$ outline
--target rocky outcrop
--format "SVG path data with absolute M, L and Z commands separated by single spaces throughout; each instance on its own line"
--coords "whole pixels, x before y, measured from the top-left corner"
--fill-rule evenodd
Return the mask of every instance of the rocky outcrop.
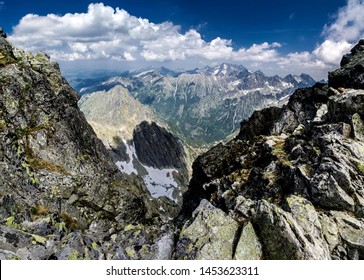
M 330 86 L 336 88 L 342 87 L 347 88 L 362 89 L 364 86 L 364 38 L 351 50 L 350 54 L 346 54 L 342 59 L 340 64 L 341 68 L 335 71 L 329 73 L 328 81 Z
M 291 97 L 287 105 L 280 108 L 270 108 L 255 112 L 249 120 L 242 122 L 240 132 L 237 137 L 225 145 L 219 144 L 206 153 L 198 157 L 193 166 L 193 177 L 188 191 L 185 195 L 184 210 L 180 218 L 185 222 L 177 243 L 176 254 L 179 258 L 195 259 L 202 255 L 206 258 L 217 256 L 208 254 L 200 245 L 204 243 L 197 228 L 205 228 L 204 236 L 209 236 L 217 232 L 212 223 L 206 224 L 209 218 L 197 224 L 201 211 L 209 200 L 208 217 L 216 216 L 216 221 L 221 220 L 228 221 L 229 226 L 233 226 L 234 237 L 233 248 L 223 243 L 226 236 L 219 240 L 213 240 L 213 243 L 221 242 L 220 252 L 229 252 L 229 258 L 274 259 L 364 259 L 362 243 L 364 239 L 363 213 L 364 201 L 364 144 L 363 140 L 364 94 L 360 69 L 355 66 L 363 63 L 364 52 L 362 40 L 344 60 L 342 68 L 330 74 L 330 86 L 343 87 L 338 90 L 323 84 L 317 84 L 310 88 L 297 90 Z M 350 79 L 342 78 L 350 71 Z M 236 242 L 246 238 L 250 241 Z M 341 85 L 342 80 L 348 81 Z
M 128 164 L 121 173 L 77 106 L 79 96 L 61 75 L 57 64 L 50 61 L 48 56 L 42 53 L 34 55 L 17 49 L 0 36 L 0 259 L 258 259 L 364 259 L 364 123 L 364 89 L 359 83 L 361 72 L 350 72 L 350 83 L 341 88 L 342 76 L 331 75 L 330 85 L 318 84 L 310 88 L 297 90 L 283 108 L 271 108 L 255 112 L 248 121 L 243 122 L 238 136 L 226 144 L 220 144 L 197 158 L 193 165 L 193 174 L 180 216 L 172 223 L 169 216 L 161 213 L 171 200 L 161 197 L 156 199 L 140 177 L 127 172 Z M 173 137 L 155 125 L 143 123 L 135 132 L 136 138 L 145 140 L 153 147 L 160 144 L 159 154 L 170 150 L 177 158 L 180 154 Z M 119 159 L 132 161 L 134 146 L 115 137 Z M 150 160 L 156 156 L 155 166 L 170 166 L 169 158 L 144 149 L 139 156 Z M 362 63 L 363 51 L 361 41 L 342 69 Z M 165 178 L 170 182 L 172 170 L 167 172 Z M 153 166 L 151 173 L 159 175 Z
M 157 257 L 160 239 L 170 235 L 167 221 L 159 215 L 159 205 L 154 202 L 142 181 L 137 177 L 123 174 L 118 170 L 101 141 L 96 136 L 93 130 L 77 106 L 79 96 L 61 75 L 57 64 L 44 53 L 34 55 L 15 48 L 1 36 L 0 41 L 0 229 L 0 259 L 118 259 L 151 258 Z
M 4 32 L 2 27 L 0 27 L 0 37 L 7 38 L 7 34 Z
M 171 167 L 179 169 L 183 167 L 186 168 L 186 155 L 182 145 L 173 135 L 164 128 L 160 127 L 153 121 L 150 125 L 148 122 L 144 121 L 135 128 L 133 135 L 133 140 L 138 158 L 143 164 L 157 168 L 166 168 Z

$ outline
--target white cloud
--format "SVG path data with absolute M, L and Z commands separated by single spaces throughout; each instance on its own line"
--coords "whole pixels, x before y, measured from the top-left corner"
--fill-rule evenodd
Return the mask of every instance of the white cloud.
M 134 17 L 124 10 L 118 8 L 114 9 L 101 3 L 89 5 L 87 13 L 75 14 L 66 14 L 62 16 L 51 14 L 44 16 L 29 14 L 22 18 L 19 24 L 15 27 L 10 39 L 17 46 L 33 51 L 43 50 L 50 54 L 54 60 L 102 59 L 107 59 L 133 61 L 138 60 L 163 62 L 164 61 L 178 61 L 196 58 L 214 61 L 238 60 L 243 61 L 250 60 L 254 61 L 271 60 L 277 56 L 276 48 L 280 47 L 279 43 L 267 44 L 269 43 L 255 44 L 247 49 L 233 50 L 231 40 L 223 39 L 218 37 L 208 42 L 204 40 L 198 31 L 191 29 L 184 33 L 180 33 L 180 27 L 170 22 L 165 22 L 158 24 L 153 23 L 146 19 Z
M 313 53 L 319 61 L 321 61 L 328 64 L 337 65 L 340 61 L 343 55 L 344 54 L 348 52 L 352 48 L 352 44 L 349 43 L 345 41 L 342 41 L 336 42 L 329 39 L 324 41 L 321 45 L 314 50 Z
M 254 68 L 259 66 L 263 70 L 269 69 L 282 73 L 294 73 L 297 69 L 311 73 L 316 73 L 316 77 L 326 77 L 326 72 L 337 67 L 343 54 L 349 51 L 353 44 L 364 35 L 364 0 L 348 0 L 348 4 L 339 10 L 332 23 L 327 25 L 323 29 L 323 42 L 310 52 L 292 53 L 285 55 L 279 53 L 281 44 L 276 42 L 272 43 L 265 42 L 234 50 L 232 40 L 218 37 L 210 41 L 204 40 L 202 35 L 195 29 L 190 29 L 183 33 L 180 27 L 171 22 L 153 23 L 146 19 L 134 17 L 122 9 L 109 7 L 101 3 L 97 4 L 90 4 L 86 13 L 58 15 L 52 14 L 45 16 L 29 14 L 22 18 L 18 25 L 14 27 L 13 33 L 9 38 L 17 46 L 32 51 L 44 50 L 54 59 L 61 61 L 90 60 L 102 60 L 146 63 L 169 63 L 174 62 L 184 66 L 189 60 L 191 67 L 197 67 L 192 64 L 214 64 L 222 62 L 231 62 L 240 63 Z
M 354 42 L 358 40 L 362 36 L 364 32 L 364 0 L 348 0 L 348 5 L 340 9 L 339 10 L 335 22 L 330 25 L 325 26 L 323 34 L 325 34 L 326 38 L 337 42 L 341 41 Z
M 364 36 L 364 0 L 348 0 L 346 7 L 341 7 L 333 19 L 333 22 L 324 26 L 322 34 L 324 39 L 322 43 L 317 46 L 312 52 L 292 53 L 281 59 L 278 64 L 282 67 L 289 69 L 293 65 L 298 66 L 312 73 L 316 72 L 318 76 L 326 78 L 326 73 L 338 67 L 343 55 L 349 52 L 352 47 Z
M 339 9 L 334 22 L 325 26 L 322 33 L 325 39 L 323 43 L 318 46 L 313 52 L 317 59 L 328 65 L 338 65 L 343 55 L 348 52 L 353 46 L 364 34 L 364 0 L 349 0 L 346 6 Z
M 256 61 L 267 62 L 271 62 L 279 60 L 279 55 L 276 49 L 277 48 L 281 47 L 281 44 L 274 42 L 273 44 L 269 44 L 265 42 L 261 44 L 253 44 L 250 48 L 246 49 L 240 49 L 235 55 L 235 59 L 237 60 L 241 59 L 242 60 Z

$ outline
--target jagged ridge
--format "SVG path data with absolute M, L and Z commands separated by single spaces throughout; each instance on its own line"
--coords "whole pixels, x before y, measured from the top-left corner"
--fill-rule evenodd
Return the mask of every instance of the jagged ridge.
M 329 85 L 346 88 L 335 89 L 324 84 L 317 84 L 311 88 L 297 90 L 290 98 L 288 104 L 280 108 L 268 108 L 254 113 L 248 120 L 241 123 L 241 130 L 237 137 L 225 145 L 220 144 L 198 158 L 193 165 L 193 175 L 189 190 L 185 196 L 185 203 L 181 218 L 190 218 L 183 226 L 176 246 L 175 257 L 184 259 L 364 259 L 364 97 L 363 68 L 354 66 L 363 64 L 364 49 L 361 42 L 344 59 L 343 68 L 330 74 Z

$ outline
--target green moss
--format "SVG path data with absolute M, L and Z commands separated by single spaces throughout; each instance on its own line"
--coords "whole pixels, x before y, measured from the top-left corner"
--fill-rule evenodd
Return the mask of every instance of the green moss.
M 72 251 L 68 257 L 68 260 L 81 260 L 82 258 L 82 256 L 77 252 L 79 251 L 74 250 L 76 251 Z
M 60 232 L 65 232 L 66 230 L 66 226 L 64 222 L 59 222 L 61 223 L 55 223 L 54 227 Z
M 113 234 L 112 236 L 111 234 L 111 238 L 115 243 L 116 237 L 117 239 L 117 234 Z
M 277 157 L 277 158 L 282 165 L 287 166 L 293 166 L 293 165 L 288 158 L 288 156 L 284 148 L 285 144 L 285 139 L 283 138 L 278 138 L 274 139 L 276 142 L 276 143 L 272 148 L 272 154 Z
M 31 236 L 34 238 L 35 242 L 40 244 L 45 245 L 47 240 L 47 239 L 43 237 L 38 235 L 32 234 Z
M 302 171 L 303 171 L 306 176 L 310 177 L 312 173 L 312 166 L 309 165 L 309 164 L 305 164 L 301 166 Z
M 130 247 L 126 247 L 125 250 L 125 251 L 130 258 L 133 259 L 137 259 L 137 257 L 136 253 L 134 249 Z
M 122 144 L 122 140 L 119 136 L 115 135 L 117 136 L 113 136 L 113 138 L 112 138 L 114 143 L 119 146 L 120 145 Z
M 15 224 L 14 223 L 15 218 L 14 217 L 10 217 L 6 219 L 6 223 L 7 227 L 11 227 Z
M 231 183 L 238 182 L 245 184 L 247 182 L 252 169 L 242 169 L 234 172 L 229 175 L 228 178 Z
M 143 225 L 137 224 L 139 225 L 134 225 L 130 224 L 128 225 L 123 229 L 126 231 L 137 230 L 141 230 L 143 229 Z
M 0 122 L 0 132 L 1 132 L 5 131 L 6 127 L 6 123 L 5 120 L 1 119 Z
M 43 205 L 38 205 L 36 206 L 31 208 L 30 212 L 32 220 L 34 221 L 35 220 L 40 216 L 47 216 L 50 212 L 48 208 Z
M 92 244 L 92 248 L 96 251 L 100 250 L 99 249 L 97 244 L 95 243 L 97 242 L 93 242 Z
M 69 173 L 67 172 L 61 167 L 51 163 L 39 158 L 35 157 L 30 157 L 32 158 L 28 158 L 29 165 L 33 170 L 37 172 L 37 171 L 45 169 L 55 173 L 66 175 L 69 175 Z
M 5 66 L 12 63 L 16 62 L 16 60 L 12 57 L 4 50 L 0 50 L 0 66 Z
M 364 175 L 364 166 L 361 162 L 357 161 L 355 161 L 355 164 L 357 168 L 362 175 Z

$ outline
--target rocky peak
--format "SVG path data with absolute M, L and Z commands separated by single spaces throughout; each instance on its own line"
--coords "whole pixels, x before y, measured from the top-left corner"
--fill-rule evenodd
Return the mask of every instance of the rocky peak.
M 4 32 L 2 27 L 0 27 L 0 37 L 7 38 L 7 34 Z
M 329 86 L 336 88 L 341 88 L 339 87 L 347 88 L 364 89 L 364 39 L 361 39 L 357 45 L 353 47 L 350 53 L 345 55 L 342 59 L 340 64 L 341 68 L 329 73 L 328 82 Z
M 227 77 L 237 77 L 238 75 L 242 75 L 242 73 L 245 73 L 249 71 L 246 68 L 241 65 L 230 64 L 226 63 L 221 63 L 223 64 L 213 67 L 208 67 L 202 70 L 201 72 L 206 73 L 210 75 L 216 76 Z
M 138 158 L 143 164 L 157 168 L 178 168 L 176 169 L 185 168 L 187 171 L 186 162 L 186 156 L 183 148 L 180 142 L 169 132 L 166 129 L 159 126 L 154 122 L 150 123 L 144 121 L 135 128 L 133 135 L 133 140 Z

